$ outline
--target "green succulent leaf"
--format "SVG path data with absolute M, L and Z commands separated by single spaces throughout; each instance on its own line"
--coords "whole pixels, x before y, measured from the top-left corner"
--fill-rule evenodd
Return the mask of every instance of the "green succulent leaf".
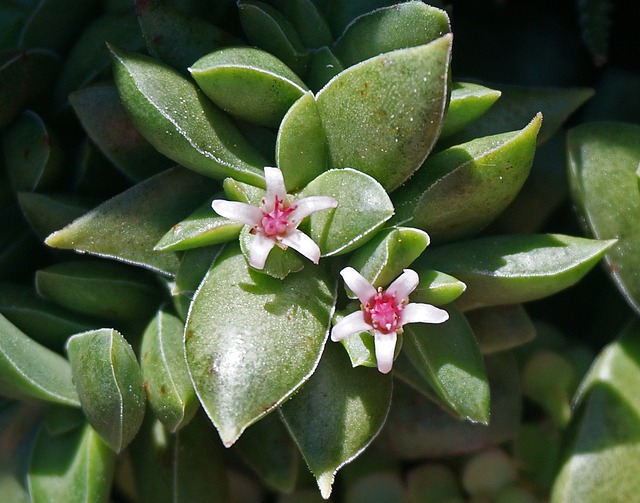
M 634 390 L 640 385 L 640 326 L 635 319 L 623 330 L 618 339 L 607 346 L 602 350 L 581 384 L 576 398 L 575 409 L 567 444 L 568 448 L 552 491 L 551 502 L 558 503 L 578 501 L 589 503 L 615 499 L 622 501 L 634 498 L 640 488 L 638 479 L 630 474 L 631 463 L 640 455 L 638 432 L 640 428 L 640 402 Z
M 307 265 L 304 270 L 280 280 L 250 270 L 237 245 L 227 245 L 206 276 L 196 294 L 188 318 L 185 337 L 187 364 L 200 402 L 216 427 L 225 445 L 232 445 L 247 427 L 271 411 L 295 392 L 314 372 L 326 341 L 335 299 L 335 286 L 320 267 Z
M 394 210 L 390 199 L 383 187 L 371 176 L 355 170 L 346 168 L 327 171 L 315 179 L 300 193 L 301 197 L 316 196 L 331 196 L 338 201 L 337 209 L 318 212 L 310 216 L 310 236 L 319 245 L 323 256 L 339 255 L 351 251 L 372 238 L 374 234 L 393 214 Z
M 102 440 L 88 423 L 83 426 L 62 434 L 52 434 L 45 427 L 41 428 L 32 452 L 28 476 L 29 491 L 32 503 L 47 503 L 53 501 L 63 501 L 71 503 L 83 503 L 89 501 L 97 503 L 108 503 L 110 500 L 116 455 Z
M 280 408 L 281 416 L 299 448 L 317 482 L 323 497 L 328 498 L 331 492 L 335 474 L 343 466 L 351 461 L 363 451 L 379 433 L 386 419 L 391 404 L 392 386 L 391 378 L 372 369 L 353 369 L 339 346 L 330 342 L 314 375 L 294 399 L 286 403 Z
M 332 166 L 337 168 L 350 167 L 371 175 L 390 192 L 398 187 L 418 169 L 431 150 L 440 132 L 449 92 L 449 63 L 452 37 L 448 34 L 428 44 L 390 52 L 367 60 L 342 72 L 332 80 L 318 93 L 317 102 L 327 136 Z
M 316 48 L 331 44 L 333 40 L 333 36 L 329 27 L 319 8 L 313 0 L 271 0 L 271 2 L 284 16 L 291 24 L 295 30 L 304 46 L 311 48 Z
M 452 302 L 462 295 L 466 289 L 466 284 L 454 277 L 438 271 L 422 268 L 417 268 L 419 273 L 420 281 L 418 286 L 411 295 L 412 301 L 431 304 L 441 306 Z
M 394 203 L 398 209 L 398 221 L 427 231 L 434 241 L 450 241 L 466 237 L 477 232 L 494 220 L 515 198 L 524 184 L 531 168 L 535 151 L 536 139 L 543 118 L 538 114 L 525 128 L 519 131 L 486 137 L 452 147 L 430 157 L 412 180 L 411 187 L 399 194 Z
M 180 429 L 192 419 L 198 408 L 198 402 L 189 375 L 184 355 L 184 345 L 183 341 L 184 325 L 180 319 L 164 310 L 159 310 L 148 326 L 143 335 L 141 349 L 141 370 L 147 399 L 151 410 L 170 432 L 174 433 Z
M 169 284 L 174 306 L 181 319 L 185 320 L 195 292 L 210 268 L 214 260 L 220 252 L 221 247 L 217 246 L 211 246 L 186 251 L 182 256 L 180 266 L 173 282 Z
M 76 407 L 80 405 L 77 394 L 71 379 L 71 370 L 68 362 L 65 358 L 34 341 L 9 322 L 4 316 L 0 315 L 0 395 L 23 400 L 41 400 Z
M 71 365 L 73 380 L 79 396 L 81 405 L 88 421 L 105 443 L 114 451 L 119 453 L 128 445 L 138 432 L 145 413 L 145 397 L 141 371 L 132 348 L 120 333 L 112 329 L 100 329 L 74 335 L 67 342 L 67 351 Z
M 539 234 L 535 235 L 504 235 L 480 238 L 468 241 L 429 248 L 415 264 L 416 271 L 420 274 L 422 268 L 441 270 L 456 277 L 467 285 L 467 289 L 458 300 L 458 306 L 465 310 L 479 307 L 526 302 L 550 295 L 575 284 L 590 270 L 614 243 L 614 241 L 601 241 L 556 234 Z
M 308 92 L 293 104 L 284 117 L 279 128 L 276 146 L 276 162 L 283 174 L 288 191 L 293 192 L 301 189 L 329 167 L 329 158 L 326 137 L 315 99 L 312 92 Z
M 318 49 L 312 53 L 305 81 L 314 92 L 318 92 L 321 89 L 334 77 L 344 70 L 344 65 L 340 62 L 335 54 L 326 46 Z
M 638 227 L 640 216 L 640 196 L 637 171 L 640 157 L 640 127 L 628 124 L 594 123 L 576 127 L 569 132 L 567 139 L 569 178 L 572 195 L 579 214 L 589 233 L 600 239 L 619 239 L 605 256 L 608 272 L 627 301 L 636 311 L 640 313 L 640 272 L 636 263 L 637 254 L 640 249 L 640 231 Z
M 104 203 L 62 229 L 50 235 L 46 240 L 46 244 L 55 248 L 71 249 L 146 267 L 169 276 L 175 274 L 179 262 L 176 254 L 168 251 L 155 251 L 154 247 L 171 226 L 191 212 L 214 191 L 216 186 L 214 182 L 182 168 L 178 167 L 163 172 L 140 183 Z
M 531 319 L 524 308 L 519 304 L 512 304 L 475 309 L 465 314 L 483 354 L 490 354 L 501 351 L 512 349 L 533 340 L 536 335 L 536 329 Z
M 196 61 L 189 69 L 192 76 L 203 91 L 217 106 L 239 118 L 265 126 L 275 127 L 279 125 L 286 112 L 306 91 L 306 86 L 291 69 L 274 56 L 257 48 L 243 47 L 234 47 L 219 50 L 206 55 Z
M 451 95 L 446 117 L 441 131 L 440 138 L 445 138 L 459 131 L 480 117 L 491 108 L 501 95 L 500 91 L 488 88 L 474 83 L 460 82 L 453 82 L 451 86 Z
M 283 279 L 290 273 L 301 271 L 308 261 L 304 258 L 296 251 L 291 248 L 283 249 L 275 245 L 269 254 L 266 262 L 264 268 L 260 270 L 260 273 L 266 274 L 274 278 Z M 240 234 L 239 240 L 242 252 L 248 263 L 250 259 L 250 251 L 254 237 L 249 226 L 244 226 Z
M 264 186 L 263 168 L 267 163 L 240 133 L 229 117 L 212 104 L 193 83 L 171 68 L 149 57 L 111 47 L 114 77 L 124 108 L 138 131 L 160 152 L 181 165 L 200 173 L 216 178 L 231 176 L 239 180 Z
M 440 399 L 463 419 L 485 424 L 489 423 L 489 408 L 490 404 L 489 385 L 484 364 L 477 341 L 464 315 L 457 311 L 452 305 L 446 308 L 450 316 L 449 320 L 441 324 L 413 324 L 405 328 L 403 349 L 417 370 L 429 383 Z
M 445 11 L 417 1 L 411 1 L 377 9 L 354 19 L 335 43 L 334 48 L 335 53 L 345 66 L 350 66 L 380 54 L 390 52 L 395 50 L 427 44 L 451 31 L 448 17 Z

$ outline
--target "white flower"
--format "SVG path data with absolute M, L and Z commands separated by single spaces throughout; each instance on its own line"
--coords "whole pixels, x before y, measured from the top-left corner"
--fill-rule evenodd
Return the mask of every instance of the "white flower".
M 340 272 L 346 284 L 357 296 L 361 303 L 361 310 L 350 314 L 345 317 L 333 327 L 331 335 L 332 341 L 337 342 L 349 336 L 365 331 L 371 332 L 374 337 L 376 358 L 379 371 L 386 374 L 391 370 L 393 364 L 397 335 L 405 324 L 414 323 L 443 323 L 450 317 L 447 312 L 428 304 L 416 303 L 408 303 L 408 296 L 418 286 L 419 278 L 415 271 L 407 269 L 385 290 L 381 288 L 376 289 L 359 273 L 351 267 L 347 267 Z
M 252 226 L 251 233 L 255 235 L 249 254 L 249 262 L 252 267 L 259 269 L 263 269 L 271 249 L 276 245 L 283 249 L 291 247 L 312 261 L 317 264 L 320 257 L 320 250 L 318 246 L 312 239 L 296 228 L 304 218 L 317 211 L 337 207 L 337 202 L 334 198 L 326 196 L 311 196 L 295 201 L 287 195 L 282 172 L 277 168 L 265 167 L 266 194 L 258 207 L 246 203 L 223 200 L 213 200 L 212 205 L 213 210 L 221 216 Z

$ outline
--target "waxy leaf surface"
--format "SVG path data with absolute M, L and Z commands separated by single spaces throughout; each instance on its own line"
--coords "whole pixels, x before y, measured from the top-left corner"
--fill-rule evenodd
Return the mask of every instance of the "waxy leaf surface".
M 441 306 L 452 302 L 462 295 L 466 288 L 465 283 L 450 275 L 437 271 L 419 268 L 419 272 L 420 282 L 418 286 L 411 294 L 411 299 L 416 302 L 421 302 Z
M 357 457 L 377 435 L 385 422 L 391 403 L 392 379 L 372 369 L 365 368 L 353 369 L 340 346 L 329 342 L 318 368 L 307 384 L 293 399 L 283 405 L 280 410 L 282 418 L 297 444 L 317 482 L 323 498 L 329 497 L 336 472 L 343 466 Z
M 271 411 L 297 390 L 313 373 L 318 362 L 328 335 L 330 320 L 334 304 L 335 286 L 320 267 L 306 266 L 303 271 L 289 275 L 281 281 L 251 270 L 236 244 L 228 246 L 211 268 L 196 294 L 188 317 L 185 340 L 187 361 L 192 380 L 201 403 L 217 429 L 225 445 L 232 445 L 246 428 Z
M 74 335 L 67 341 L 67 351 L 71 364 L 73 380 L 79 396 L 82 408 L 91 426 L 112 450 L 119 453 L 130 443 L 137 433 L 145 413 L 145 398 L 141 371 L 132 348 L 120 333 L 112 329 L 102 329 Z
M 452 37 L 447 35 L 428 44 L 390 52 L 367 60 L 340 73 L 318 93 L 317 102 L 328 140 L 332 166 L 338 168 L 350 167 L 372 175 L 390 192 L 401 185 L 423 162 L 431 150 L 439 134 L 448 99 L 449 65 Z
M 457 132 L 484 114 L 497 101 L 501 94 L 500 91 L 488 88 L 477 84 L 464 82 L 453 82 L 451 86 L 451 95 L 446 117 L 441 131 L 440 138 L 444 138 Z

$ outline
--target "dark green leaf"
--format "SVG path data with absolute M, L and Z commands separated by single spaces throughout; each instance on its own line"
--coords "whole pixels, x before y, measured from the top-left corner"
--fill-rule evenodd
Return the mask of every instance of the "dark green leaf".
M 312 48 L 321 47 L 330 44 L 333 39 L 330 29 L 316 4 L 313 0 L 271 0 L 278 10 L 284 14 L 285 18 L 289 21 L 296 31 L 302 43 L 307 47 Z
M 464 82 L 453 82 L 451 86 L 451 95 L 446 117 L 441 131 L 440 138 L 445 138 L 457 132 L 484 114 L 495 102 L 501 95 L 500 91 L 488 88 L 477 84 Z
M 467 319 L 477 340 L 483 354 L 489 354 L 514 348 L 530 341 L 535 337 L 536 331 L 532 321 L 523 307 L 518 304 L 496 306 L 472 310 L 465 313 Z

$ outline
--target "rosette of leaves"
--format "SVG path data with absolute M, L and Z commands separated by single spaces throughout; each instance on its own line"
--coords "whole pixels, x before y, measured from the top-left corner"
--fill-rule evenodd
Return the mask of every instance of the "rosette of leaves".
M 29 222 L 50 248 L 89 254 L 92 259 L 59 253 L 35 273 L 37 292 L 6 285 L 0 353 L 0 393 L 8 398 L 48 404 L 45 422 L 30 446 L 29 495 L 32 501 L 50 501 L 49 494 L 75 494 L 78 500 L 107 501 L 116 462 L 128 453 L 135 481 L 117 479 L 123 493 L 144 501 L 226 501 L 225 453 L 202 442 L 216 431 L 223 444 L 234 449 L 272 489 L 294 490 L 300 454 L 328 499 L 336 472 L 363 452 L 387 424 L 385 439 L 400 458 L 453 453 L 513 437 L 519 397 L 510 350 L 532 338 L 531 324 L 522 303 L 548 296 L 578 282 L 614 242 L 551 234 L 483 235 L 482 231 L 512 204 L 530 173 L 536 147 L 589 95 L 583 89 L 552 93 L 510 89 L 501 105 L 500 91 L 451 78 L 452 33 L 447 12 L 420 2 L 336 2 L 329 8 L 309 0 L 220 2 L 218 22 L 237 14 L 240 28 L 234 30 L 161 2 L 136 1 L 136 37 L 107 16 L 132 19 L 133 12 L 111 1 L 100 24 L 85 32 L 62 65 L 59 97 L 73 89 L 68 101 L 90 141 L 78 141 L 73 190 L 64 191 L 48 127 L 37 113 L 13 114 L 3 132 L 3 154 L 9 181 Z M 338 345 L 327 341 L 332 324 L 356 309 L 339 278 L 342 267 L 351 265 L 376 287 L 385 287 L 410 266 L 421 279 L 410 300 L 440 306 L 449 312 L 449 321 L 438 326 L 414 325 L 405 329 L 392 374 L 378 373 L 370 333 L 357 334 Z M 223 198 L 257 205 L 264 196 L 264 166 L 278 166 L 293 197 L 331 196 L 338 207 L 311 216 L 300 226 L 319 246 L 322 258 L 316 266 L 289 249 L 273 248 L 263 270 L 250 268 L 247 258 L 253 237 L 248 229 L 211 211 L 211 200 Z M 85 69 L 73 60 L 98 37 L 109 40 L 112 76 L 98 85 L 84 86 L 105 72 L 103 45 Z M 28 75 L 29 64 L 8 59 L 2 73 Z M 18 422 L 21 408 L 4 408 L 7 424 Z M 424 417 L 435 417 L 442 430 L 424 431 Z M 424 439 L 407 448 L 407 431 L 417 430 Z M 424 416 L 404 413 L 416 399 Z M 27 164 L 22 161 L 25 147 L 37 147 Z M 23 39 L 29 34 L 36 15 L 24 22 Z M 40 334 L 52 329 L 57 335 L 48 339 Z

